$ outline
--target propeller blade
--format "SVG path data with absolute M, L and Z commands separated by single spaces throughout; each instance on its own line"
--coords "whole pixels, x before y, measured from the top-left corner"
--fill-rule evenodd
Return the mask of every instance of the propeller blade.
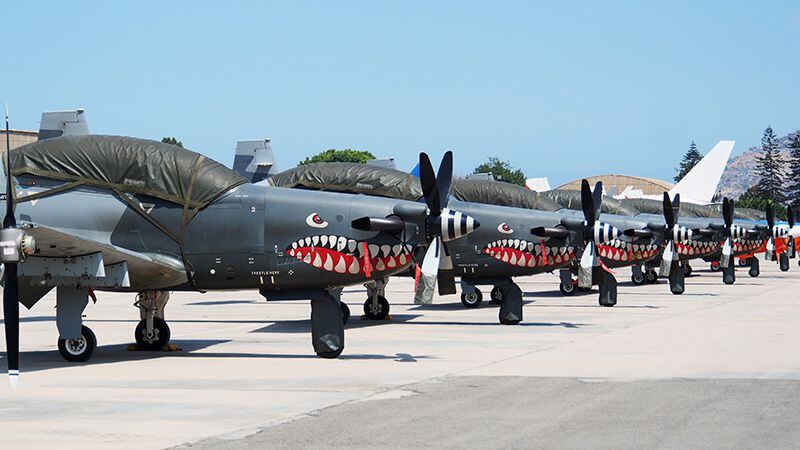
M 449 295 L 456 294 L 455 276 L 451 257 L 447 246 L 442 241 L 442 247 L 440 250 L 440 255 L 439 266 L 437 276 L 437 281 L 438 291 L 440 295 Z
M 4 266 L 4 273 L 5 279 L 3 289 L 3 310 L 5 326 L 5 333 L 7 352 L 8 374 L 12 388 L 16 388 L 19 375 L 19 290 L 17 274 L 17 264 L 13 263 L 6 263 Z
M 453 166 L 453 156 L 451 151 L 446 151 L 441 162 L 437 173 L 436 180 L 438 187 L 438 191 L 441 204 L 441 207 L 446 207 L 448 202 L 450 189 L 452 180 Z
M 7 351 L 7 359 L 9 380 L 12 388 L 16 389 L 19 376 L 19 288 L 16 262 L 5 258 L 4 267 L 3 305 L 4 323 Z M 10 132 L 9 123 L 8 108 L 6 104 L 5 115 L 6 141 L 5 163 L 6 185 L 6 209 L 3 221 L 3 232 L 10 228 L 16 228 L 16 220 L 14 216 L 14 204 L 12 192 L 13 182 L 11 171 Z M 7 248 L 3 248 L 3 255 L 15 257 L 13 250 L 10 256 L 6 254 Z
M 674 242 L 670 240 L 667 244 L 662 254 L 662 259 L 659 271 L 659 276 L 669 276 L 672 266 L 672 264 L 675 259 L 675 249 Z
M 441 200 L 439 196 L 439 191 L 436 178 L 429 158 L 427 154 L 423 152 L 419 156 L 420 162 L 420 181 L 424 198 L 432 216 L 438 216 L 441 212 Z
M 668 230 L 673 227 L 675 223 L 674 211 L 672 208 L 672 204 L 668 192 L 664 192 L 662 204 L 664 217 L 667 225 Z
M 596 218 L 594 213 L 593 202 L 593 198 L 591 190 L 588 181 L 585 179 L 583 179 L 581 185 L 581 205 L 586 223 L 590 228 L 594 223 Z
M 766 212 L 766 218 L 769 229 L 771 230 L 774 228 L 775 224 L 775 217 L 776 213 L 775 206 L 771 203 L 767 205 Z
M 674 219 L 677 224 L 679 218 L 680 202 L 680 193 L 676 193 L 672 201 L 672 206 Z
M 421 267 L 421 270 L 423 274 L 435 276 L 437 274 L 440 263 L 441 252 L 442 248 L 441 240 L 440 236 L 436 236 L 428 248 L 423 259 L 423 263 Z
M 578 286 L 585 288 L 591 288 L 592 284 L 592 270 L 595 264 L 596 256 L 594 241 L 590 241 L 586 246 L 581 256 L 578 272 Z
M 732 201 L 725 197 L 723 200 L 723 217 L 726 227 L 730 227 L 733 223 L 734 211 L 734 206 Z
M 793 228 L 795 225 L 795 214 L 794 209 L 791 205 L 787 205 L 787 221 L 789 225 L 790 228 Z
M 774 241 L 774 237 L 770 237 L 767 242 L 766 246 L 765 247 L 765 261 L 772 261 L 774 256 L 774 247 L 775 249 Z
M 601 181 L 598 181 L 595 185 L 593 192 L 593 199 L 594 215 L 596 221 L 599 217 L 602 209 L 602 204 L 603 186 Z
M 731 238 L 726 236 L 722 249 L 722 253 L 720 261 L 720 267 L 727 268 L 731 264 L 732 248 Z

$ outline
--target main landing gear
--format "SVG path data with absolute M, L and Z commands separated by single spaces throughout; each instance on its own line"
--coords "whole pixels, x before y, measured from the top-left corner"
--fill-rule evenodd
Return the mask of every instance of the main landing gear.
M 56 321 L 59 334 L 58 345 L 59 352 L 64 359 L 70 362 L 84 362 L 89 360 L 97 346 L 96 337 L 90 328 L 82 324 L 82 314 L 88 303 L 89 288 L 77 286 L 57 286 L 57 316 Z
M 483 298 L 482 293 L 474 284 L 478 283 L 492 285 L 494 286 L 490 294 L 490 303 L 500 305 L 499 318 L 500 323 L 506 325 L 515 325 L 521 322 L 523 318 L 523 311 L 522 292 L 518 285 L 509 277 L 505 278 L 497 278 L 478 280 L 467 280 L 462 278 L 461 283 L 461 301 L 464 306 L 468 308 L 477 308 L 482 302 Z
M 388 279 L 378 279 L 373 282 L 364 285 L 367 289 L 368 297 L 364 304 L 364 315 L 367 320 L 385 320 L 389 317 L 390 305 L 385 296 L 385 288 L 388 282 Z
M 169 292 L 163 291 L 146 291 L 138 294 L 134 306 L 139 308 L 141 320 L 137 325 L 135 329 L 135 340 L 139 348 L 144 350 L 153 351 L 161 350 L 168 345 L 171 335 L 170 329 L 164 318 L 164 309 L 169 299 Z

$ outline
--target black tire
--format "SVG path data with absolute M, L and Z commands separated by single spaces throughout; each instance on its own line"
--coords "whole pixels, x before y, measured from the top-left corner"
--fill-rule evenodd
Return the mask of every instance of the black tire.
M 745 267 L 750 265 L 750 263 L 749 258 L 740 258 L 738 262 L 740 267 Z
M 684 267 L 684 273 L 686 277 L 688 277 L 692 275 L 693 269 L 687 262 Z
M 335 351 L 329 352 L 317 353 L 318 356 L 325 359 L 334 359 L 339 357 L 343 351 L 343 348 L 339 348 L 341 349 Z
M 137 345 L 144 350 L 153 351 L 158 351 L 163 349 L 169 342 L 171 334 L 168 324 L 164 320 L 154 316 L 153 321 L 153 332 L 152 336 L 147 336 L 146 325 L 146 320 L 141 320 L 137 325 L 135 332 L 135 337 Z
M 389 302 L 382 296 L 378 296 L 378 304 L 373 306 L 373 302 L 371 298 L 367 299 L 364 304 L 364 314 L 367 320 L 384 320 L 388 317 L 390 308 Z
M 634 285 L 639 286 L 646 284 L 646 279 L 644 273 L 633 273 L 631 276 L 631 280 Z
M 499 286 L 494 286 L 490 294 L 490 302 L 493 304 L 498 305 L 502 304 L 503 298 L 504 295 L 501 287 Z
M 461 301 L 463 306 L 470 309 L 479 307 L 482 302 L 482 292 L 478 288 L 474 288 L 474 293 L 470 293 L 462 292 L 461 297 Z
M 722 270 L 722 267 L 718 264 L 711 264 L 710 266 L 710 270 L 713 272 L 718 272 Z
M 560 292 L 565 296 L 573 296 L 578 290 L 577 285 L 570 281 L 565 281 L 560 283 L 559 288 Z
M 81 325 L 81 338 L 75 339 L 58 339 L 58 348 L 61 355 L 66 361 L 73 362 L 85 362 L 90 359 L 97 344 L 96 337 L 89 327 Z
M 343 324 L 346 324 L 350 318 L 351 312 L 348 305 L 344 302 L 340 302 L 340 308 L 342 312 L 342 318 Z
M 515 320 L 501 319 L 500 322 L 500 324 L 505 325 L 517 325 L 522 321 L 520 320 Z

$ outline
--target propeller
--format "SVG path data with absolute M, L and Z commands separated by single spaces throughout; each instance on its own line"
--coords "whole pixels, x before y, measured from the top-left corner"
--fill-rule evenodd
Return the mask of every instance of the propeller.
M 17 274 L 17 265 L 22 259 L 21 243 L 23 238 L 23 232 L 18 228 L 14 214 L 14 208 L 12 190 L 12 182 L 10 156 L 10 137 L 8 111 L 7 105 L 5 112 L 6 140 L 5 170 L 6 176 L 6 210 L 0 235 L 0 246 L 3 250 L 0 254 L 0 260 L 4 265 L 3 302 L 3 308 L 7 353 L 8 375 L 12 388 L 16 389 L 19 376 L 19 284 Z
M 775 240 L 777 237 L 781 237 L 780 235 L 783 230 L 780 228 L 775 226 L 775 221 L 776 211 L 775 206 L 771 203 L 769 203 L 766 208 L 766 217 L 769 233 L 769 237 L 765 247 L 765 261 L 773 261 L 775 257 Z
M 420 153 L 419 167 L 420 181 L 423 193 L 423 198 L 428 208 L 428 214 L 426 218 L 426 230 L 429 246 L 424 255 L 420 269 L 420 276 L 415 294 L 415 303 L 427 304 L 432 302 L 434 284 L 438 284 L 439 295 L 456 294 L 456 288 L 452 260 L 446 243 L 470 233 L 480 226 L 475 219 L 460 212 L 447 208 L 452 177 L 453 165 L 452 152 L 446 151 L 435 176 L 430 159 L 426 153 Z
M 727 268 L 731 264 L 732 254 L 732 239 L 734 232 L 733 218 L 734 214 L 734 203 L 726 197 L 723 200 L 723 205 L 722 212 L 725 226 L 723 231 L 725 239 L 723 244 L 720 265 L 723 268 Z
M 679 257 L 677 257 L 676 244 L 693 239 L 694 231 L 681 225 L 677 224 L 679 216 L 680 202 L 680 194 L 676 193 L 675 197 L 671 200 L 668 193 L 664 191 L 662 205 L 666 226 L 664 235 L 665 243 L 665 247 L 662 255 L 660 269 L 659 268 L 660 275 L 668 277 L 671 292 L 678 295 L 684 293 L 684 270 L 679 263 Z
M 794 236 L 791 235 L 791 229 L 793 229 L 795 225 L 795 213 L 793 208 L 790 203 L 787 207 L 787 215 L 788 229 L 786 229 L 785 237 L 788 237 L 787 250 L 787 254 L 789 258 L 795 258 L 796 252 Z
M 611 225 L 598 221 L 602 205 L 602 182 L 598 181 L 595 185 L 594 190 L 591 189 L 588 180 L 583 179 L 581 185 L 581 205 L 584 216 L 584 237 L 585 247 L 579 261 L 578 280 L 579 287 L 591 288 L 593 267 L 600 266 L 600 261 L 597 254 L 596 245 L 610 241 L 617 238 L 622 234 L 619 229 Z

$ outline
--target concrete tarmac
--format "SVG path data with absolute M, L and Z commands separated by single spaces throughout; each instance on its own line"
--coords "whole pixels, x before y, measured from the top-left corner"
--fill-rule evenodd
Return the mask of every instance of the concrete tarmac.
M 346 350 L 338 361 L 315 358 L 310 341 L 309 302 L 265 303 L 256 292 L 175 293 L 166 314 L 178 352 L 128 352 L 138 318 L 131 294 L 98 293 L 98 304 L 87 307 L 85 323 L 94 330 L 100 346 L 91 361 L 81 364 L 65 363 L 57 352 L 53 294 L 22 315 L 22 380 L 15 393 L 0 379 L 0 448 L 50 447 L 159 448 L 181 445 L 196 447 L 403 447 L 433 445 L 448 447 L 716 447 L 795 446 L 800 419 L 795 402 L 800 384 L 800 298 L 800 271 L 794 261 L 790 272 L 781 272 L 772 264 L 762 263 L 762 276 L 752 279 L 741 269 L 735 286 L 723 286 L 720 274 L 696 269 L 683 296 L 672 296 L 666 283 L 638 287 L 622 282 L 616 308 L 599 308 L 596 293 L 563 298 L 557 290 L 557 276 L 545 275 L 517 280 L 527 296 L 522 326 L 497 325 L 498 308 L 487 304 L 472 310 L 463 309 L 457 297 L 438 298 L 433 306 L 413 306 L 410 279 L 393 279 L 387 288 L 393 319 L 382 323 L 357 320 L 366 294 L 362 287 L 346 288 L 343 298 L 354 313 L 346 328 Z M 619 270 L 618 279 L 627 280 L 630 272 Z

